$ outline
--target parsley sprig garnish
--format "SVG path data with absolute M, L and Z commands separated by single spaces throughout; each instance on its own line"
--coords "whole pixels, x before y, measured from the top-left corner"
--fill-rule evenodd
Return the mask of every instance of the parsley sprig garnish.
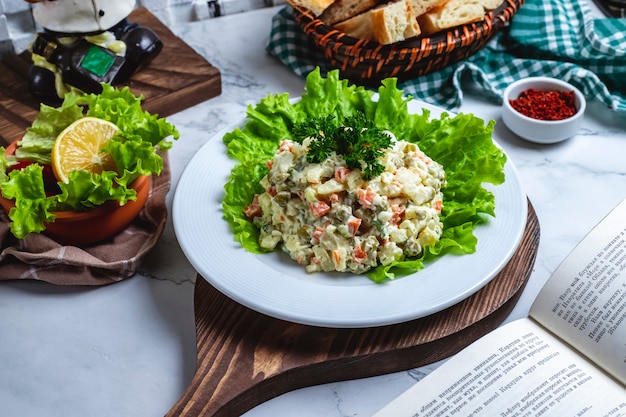
M 320 163 L 329 158 L 333 152 L 342 156 L 348 168 L 361 170 L 364 179 L 368 180 L 380 175 L 384 170 L 384 166 L 377 160 L 384 155 L 384 150 L 390 147 L 392 143 L 391 137 L 378 127 L 361 112 L 356 113 L 339 121 L 331 115 L 313 118 L 294 125 L 292 132 L 296 141 L 301 144 L 308 136 L 311 140 L 306 160 L 313 163 Z

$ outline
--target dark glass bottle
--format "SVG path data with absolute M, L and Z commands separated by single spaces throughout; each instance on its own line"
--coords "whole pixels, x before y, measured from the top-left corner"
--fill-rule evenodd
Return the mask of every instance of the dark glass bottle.
M 124 64 L 125 58 L 107 49 L 91 43 L 80 37 L 68 44 L 61 44 L 57 38 L 47 33 L 38 33 L 32 48 L 32 52 L 42 56 L 51 63 L 56 65 L 60 71 L 64 82 L 88 93 L 100 93 L 102 89 L 101 83 L 111 84 Z

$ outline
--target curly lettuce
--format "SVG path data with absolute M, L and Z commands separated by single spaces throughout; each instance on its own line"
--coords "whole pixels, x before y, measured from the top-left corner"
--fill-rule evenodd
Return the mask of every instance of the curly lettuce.
M 495 217 L 495 197 L 482 185 L 486 183 L 497 185 L 505 182 L 504 167 L 507 158 L 503 151 L 493 143 L 492 134 L 495 123 L 492 119 L 487 123 L 471 114 L 459 114 L 454 117 L 444 112 L 439 119 L 431 119 L 429 110 L 425 109 L 419 114 L 409 114 L 408 104 L 412 99 L 398 89 L 395 78 L 383 80 L 376 96 L 374 92 L 363 87 L 352 85 L 339 78 L 338 70 L 330 71 L 324 79 L 317 68 L 307 76 L 305 92 L 299 101 L 291 103 L 287 94 L 269 95 L 256 105 L 248 107 L 246 125 L 226 134 L 223 138 L 229 156 L 237 161 L 224 188 L 223 217 L 229 223 L 235 238 L 247 251 L 260 254 L 267 251 L 258 244 L 258 231 L 242 210 L 250 204 L 255 194 L 264 192 L 259 182 L 268 171 L 265 162 L 271 158 L 283 139 L 292 139 L 291 127 L 295 124 L 313 117 L 332 115 L 345 118 L 360 110 L 380 128 L 390 130 L 399 138 L 419 144 L 420 149 L 443 166 L 446 173 L 447 185 L 443 190 L 443 208 L 440 218 L 444 225 L 442 237 L 436 244 L 425 248 L 420 257 L 403 259 L 371 270 L 366 275 L 377 283 L 414 273 L 422 269 L 424 265 L 446 254 L 470 254 L 476 251 L 477 239 L 473 232 L 477 226 L 488 221 L 489 216 Z
M 42 104 L 38 115 L 19 142 L 13 159 L 34 162 L 25 168 L 10 170 L 13 161 L 9 161 L 3 152 L 0 161 L 0 188 L 5 198 L 14 200 L 15 206 L 9 213 L 12 234 L 18 238 L 22 238 L 29 234 L 44 231 L 46 223 L 54 222 L 54 211 L 71 210 L 88 210 L 112 200 L 122 205 L 136 198 L 136 191 L 129 186 L 140 175 L 161 174 L 164 159 L 158 153 L 170 149 L 173 144 L 166 139 L 179 139 L 179 133 L 176 128 L 165 120 L 142 109 L 141 104 L 143 97 L 137 97 L 126 87 L 119 89 L 105 83 L 101 94 L 67 94 L 62 104 L 57 108 Z M 116 170 L 95 174 L 85 170 L 77 170 L 70 173 L 68 183 L 57 182 L 60 192 L 51 196 L 46 195 L 44 184 L 43 165 L 50 165 L 52 148 L 56 138 L 67 126 L 85 115 L 110 121 L 119 127 L 119 133 L 109 140 L 103 151 L 111 155 L 116 165 Z

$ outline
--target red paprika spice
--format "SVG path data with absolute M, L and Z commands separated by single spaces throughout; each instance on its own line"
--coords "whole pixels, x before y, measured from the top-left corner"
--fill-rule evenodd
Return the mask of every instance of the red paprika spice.
M 577 111 L 575 104 L 574 91 L 565 91 L 549 90 L 551 91 L 536 90 L 531 88 L 521 92 L 518 98 L 510 100 L 511 106 L 520 113 L 528 117 L 541 120 L 561 120 L 566 119 L 574 115 Z

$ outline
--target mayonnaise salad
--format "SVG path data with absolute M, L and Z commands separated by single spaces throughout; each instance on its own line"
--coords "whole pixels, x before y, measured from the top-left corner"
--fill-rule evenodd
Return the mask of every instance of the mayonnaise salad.
M 443 225 L 439 218 L 442 208 L 442 189 L 446 184 L 446 175 L 442 166 L 423 153 L 415 143 L 396 139 L 391 132 L 384 132 L 392 137 L 392 147 L 385 150 L 380 162 L 384 167 L 383 173 L 369 180 L 365 180 L 360 169 L 348 169 L 343 156 L 333 153 L 322 163 L 310 163 L 306 157 L 311 138 L 306 138 L 301 144 L 290 140 L 283 141 L 272 160 L 268 161 L 269 173 L 260 180 L 265 192 L 255 195 L 253 202 L 245 209 L 245 213 L 259 229 L 259 242 L 261 247 L 268 250 L 280 248 L 309 272 L 328 271 L 363 273 L 379 265 L 387 265 L 402 258 L 419 256 L 425 247 L 436 243 L 442 235 Z

